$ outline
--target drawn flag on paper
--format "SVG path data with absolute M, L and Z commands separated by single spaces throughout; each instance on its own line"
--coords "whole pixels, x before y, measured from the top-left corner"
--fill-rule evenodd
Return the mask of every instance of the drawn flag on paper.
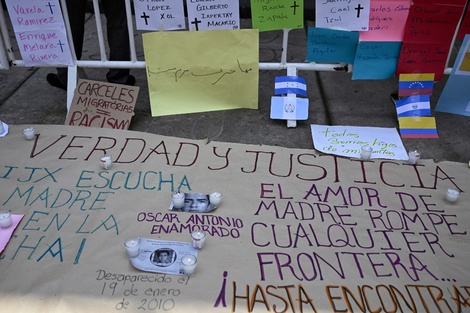
M 431 95 L 433 90 L 434 82 L 434 73 L 429 73 L 425 74 L 399 74 L 399 96 L 403 97 L 415 95 Z
M 435 121 L 435 117 L 402 117 L 398 118 L 400 129 L 400 134 L 402 138 L 438 138 L 437 130 Z
M 395 102 L 396 106 L 397 114 L 398 117 L 419 116 L 431 116 L 430 101 L 430 95 L 417 95 L 413 96 L 407 97 L 400 99 Z
M 308 118 L 309 100 L 306 98 L 298 98 L 294 96 L 290 97 L 290 96 L 285 97 L 273 96 L 271 99 L 271 108 L 270 117 L 271 119 L 292 120 L 307 120 Z
M 306 90 L 307 88 L 305 79 L 297 76 L 279 76 L 275 78 L 275 94 L 296 94 L 306 96 Z

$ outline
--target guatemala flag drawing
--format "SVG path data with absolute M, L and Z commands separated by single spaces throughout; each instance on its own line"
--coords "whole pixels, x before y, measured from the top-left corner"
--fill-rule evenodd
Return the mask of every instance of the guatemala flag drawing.
M 283 97 L 273 96 L 271 99 L 271 106 L 270 119 L 296 120 L 308 120 L 309 100 L 306 98 L 288 97 Z
M 430 101 L 430 95 L 417 95 L 413 96 L 407 97 L 400 99 L 395 102 L 396 106 L 397 114 L 398 117 L 415 116 L 431 116 Z
M 306 83 L 305 79 L 297 76 L 279 76 L 275 78 L 275 94 L 296 94 L 306 96 Z

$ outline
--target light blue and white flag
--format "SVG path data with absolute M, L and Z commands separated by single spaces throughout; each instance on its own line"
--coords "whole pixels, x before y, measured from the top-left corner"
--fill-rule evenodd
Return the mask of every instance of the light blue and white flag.
M 278 97 L 280 96 L 273 96 L 271 99 L 271 108 L 270 117 L 271 119 L 292 120 L 308 120 L 308 110 L 309 102 L 307 98 L 298 98 L 294 96 Z
M 275 94 L 296 94 L 306 96 L 306 90 L 307 88 L 305 79 L 297 76 L 279 76 L 275 78 Z
M 396 105 L 397 115 L 399 117 L 422 116 L 431 116 L 430 101 L 430 95 L 414 95 L 416 96 L 411 96 L 400 99 L 396 101 Z

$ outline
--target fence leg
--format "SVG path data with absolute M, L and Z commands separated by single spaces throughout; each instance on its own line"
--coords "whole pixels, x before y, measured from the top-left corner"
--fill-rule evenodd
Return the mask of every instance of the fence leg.
M 78 67 L 75 65 L 68 67 L 68 72 L 67 93 L 67 112 L 69 112 L 72 102 L 74 94 L 78 79 L 77 71 Z
M 297 76 L 297 70 L 295 66 L 288 65 L 287 68 L 287 76 Z M 297 125 L 296 120 L 287 120 L 287 127 L 290 128 L 295 128 Z M 296 96 L 294 95 L 293 95 L 294 97 Z

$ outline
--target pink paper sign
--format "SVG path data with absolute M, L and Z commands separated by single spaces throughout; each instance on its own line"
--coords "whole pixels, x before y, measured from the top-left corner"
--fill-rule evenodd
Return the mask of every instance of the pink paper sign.
M 445 69 L 452 39 L 456 31 L 457 26 L 463 12 L 463 6 L 450 5 L 446 4 L 438 4 L 418 1 L 414 1 L 412 5 L 406 22 L 403 42 L 399 59 L 397 65 L 396 75 L 403 73 L 434 73 L 436 82 L 440 80 Z M 458 0 L 451 0 L 456 2 Z
M 24 216 L 23 214 L 20 215 L 12 214 L 12 224 L 10 227 L 6 228 L 1 228 L 0 226 L 0 253 L 2 252 L 8 243 L 14 231 Z
M 361 41 L 388 41 L 401 42 L 403 39 L 406 22 L 410 8 L 410 0 L 371 0 L 370 6 L 369 24 L 368 31 L 361 31 L 359 39 Z

